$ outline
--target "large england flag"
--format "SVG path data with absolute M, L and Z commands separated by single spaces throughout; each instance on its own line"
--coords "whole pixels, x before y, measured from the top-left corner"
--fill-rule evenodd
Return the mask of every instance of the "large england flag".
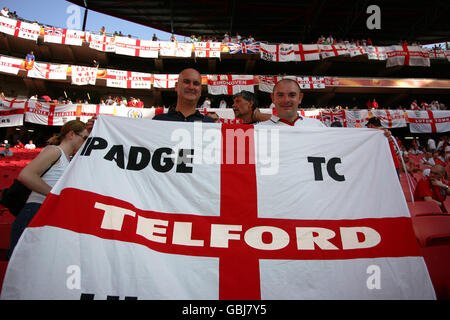
M 254 88 L 255 82 L 253 75 L 207 75 L 208 80 L 208 93 L 214 95 L 233 95 L 238 93 L 244 90 L 254 92 Z
M 126 88 L 141 89 L 150 89 L 152 82 L 152 75 L 147 73 L 143 73 L 128 71 L 108 69 L 106 71 L 107 86 L 110 87 Z
M 380 130 L 335 128 L 302 128 L 169 122 L 99 116 L 91 134 L 61 177 L 20 239 L 9 262 L 1 295 L 2 299 L 105 299 L 112 297 L 123 299 L 224 299 L 228 300 L 281 299 L 435 299 L 434 289 L 414 234 L 408 209 L 393 164 L 386 138 Z
M 419 46 L 410 46 L 404 45 L 402 46 L 393 46 L 387 47 L 387 60 L 386 67 L 401 66 L 425 66 L 430 67 L 430 62 L 429 53 L 424 49 Z
M 25 121 L 38 124 L 52 126 L 61 126 L 65 123 L 71 120 L 75 120 L 76 118 L 81 116 L 82 109 L 82 105 L 68 104 L 61 104 L 45 103 L 39 102 L 35 100 L 28 100 L 28 106 L 25 113 Z
M 20 100 L 13 98 L 8 98 L 0 98 L 0 127 L 4 127 L 21 126 L 23 125 L 23 121 L 25 110 L 26 100 Z
M 337 44 L 335 45 L 318 45 L 320 50 L 320 54 L 322 58 L 323 59 L 337 56 L 350 54 L 346 46 L 342 44 Z
M 193 44 L 191 43 L 183 43 L 173 42 L 163 41 L 161 42 L 160 43 L 160 49 L 159 54 L 162 56 L 188 57 L 191 57 L 193 48 Z
M 8 34 L 13 36 L 36 41 L 40 34 L 41 26 L 37 24 L 12 19 L 1 16 L 0 19 L 0 32 Z
M 368 46 L 367 49 L 368 59 L 371 60 L 387 60 L 386 47 L 372 46 Z
M 260 49 L 261 59 L 269 61 L 278 62 L 300 61 L 301 57 L 299 54 L 299 49 L 298 45 L 290 44 L 283 44 L 285 43 L 271 45 L 262 43 L 260 43 Z
M 115 52 L 116 48 L 115 43 L 115 38 L 109 36 L 92 34 L 88 34 L 87 37 L 89 43 L 89 47 L 96 50 L 106 52 Z
M 379 118 L 381 123 L 382 127 L 387 128 L 394 128 L 405 127 L 407 126 L 406 122 L 405 113 L 403 110 L 371 110 L 372 114 L 378 118 Z
M 95 85 L 96 83 L 98 68 L 94 67 L 79 66 L 73 65 L 71 67 L 71 83 L 75 85 Z
M 44 63 L 40 63 L 34 62 L 32 69 L 29 70 L 27 76 L 29 77 L 42 79 L 63 80 L 67 80 L 67 75 L 68 65 L 50 64 Z
M 82 46 L 83 42 L 85 38 L 85 33 L 84 31 L 65 29 L 52 27 L 48 27 L 44 29 L 44 42 L 54 43 L 61 44 L 69 45 Z
M 175 88 L 175 86 L 178 81 L 179 75 L 177 74 L 155 74 L 153 75 L 154 79 L 154 88 L 167 88 L 165 89 L 171 88 Z
M 13 74 L 17 75 L 18 73 L 22 68 L 23 59 L 14 58 L 5 56 L 0 56 L 0 72 L 10 73 Z
M 115 46 L 116 44 L 115 52 L 118 54 L 132 56 L 150 58 L 157 58 L 159 51 L 159 42 L 157 41 L 143 40 L 125 37 L 115 37 Z
M 408 121 L 411 133 L 427 133 L 450 132 L 450 119 L 448 111 L 430 111 L 432 110 L 424 111 L 418 111 L 406 110 Z
M 320 57 L 319 48 L 317 44 L 299 44 L 294 46 L 296 58 L 295 61 L 303 61 L 320 60 Z
M 204 58 L 220 58 L 221 52 L 221 42 L 195 42 L 194 45 L 194 49 L 195 57 Z
M 346 118 L 347 127 L 354 128 L 358 128 L 365 127 L 369 118 L 368 110 L 345 110 L 345 120 Z
M 302 89 L 324 89 L 325 87 L 325 81 L 324 77 L 314 77 L 308 76 L 310 77 L 297 77 L 297 81 Z

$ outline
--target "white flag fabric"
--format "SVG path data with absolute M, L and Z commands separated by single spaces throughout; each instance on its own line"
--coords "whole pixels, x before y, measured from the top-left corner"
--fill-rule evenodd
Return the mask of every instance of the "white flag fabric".
M 275 85 L 278 82 L 284 77 L 280 76 L 257 76 L 258 80 L 258 90 L 261 91 L 269 93 L 272 93 Z
M 75 120 L 77 117 L 81 116 L 82 109 L 82 105 L 68 104 L 61 104 L 45 103 L 34 100 L 29 100 L 27 109 L 25 115 L 25 121 L 28 122 L 45 125 L 52 126 L 61 126 L 65 123 L 71 120 Z
M 431 133 L 446 132 L 450 131 L 450 117 L 448 111 L 418 111 L 406 110 L 410 131 L 412 133 Z
M 221 42 L 195 42 L 194 45 L 194 49 L 195 57 L 204 58 L 220 58 L 221 50 Z
M 61 44 L 69 45 L 82 46 L 83 42 L 85 39 L 85 32 L 83 31 L 66 29 L 50 27 L 44 29 L 44 42 L 54 43 Z
M 118 54 L 133 56 L 139 57 L 152 58 L 157 58 L 159 51 L 159 42 L 155 41 L 135 39 L 126 37 L 115 37 L 115 52 Z
M 163 41 L 161 42 L 160 43 L 160 52 L 159 52 L 161 56 L 165 56 L 186 57 L 191 57 L 192 55 L 193 44 L 191 43 L 185 43 L 171 42 Z
M 134 72 L 130 71 L 126 71 L 110 69 L 107 69 L 106 72 L 107 86 L 110 87 L 126 88 L 141 89 L 150 89 L 152 82 L 152 75 L 147 73 Z
M 405 127 L 407 126 L 406 121 L 405 115 L 403 110 L 377 110 L 373 109 L 375 110 L 371 110 L 372 114 L 378 118 L 380 120 L 382 127 L 387 128 L 394 128 Z
M 8 34 L 13 36 L 36 41 L 40 34 L 41 26 L 37 24 L 24 22 L 19 20 L 16 20 L 0 16 L 0 32 Z
M 43 79 L 62 80 L 67 80 L 67 73 L 68 65 L 48 64 L 35 62 L 32 68 L 28 72 L 28 77 Z
M 393 46 L 387 47 L 387 60 L 386 67 L 401 66 L 425 66 L 430 67 L 430 62 L 429 53 L 424 49 L 419 46 L 408 46 L 404 45 L 402 46 Z
M 115 52 L 116 49 L 114 37 L 107 36 L 103 35 L 89 34 L 87 32 L 87 38 L 89 43 L 89 47 L 96 50 L 106 52 Z
M 154 88 L 175 88 L 175 84 L 177 83 L 179 75 L 177 74 L 155 74 L 153 75 L 154 81 Z
M 208 93 L 214 95 L 233 95 L 238 93 L 244 90 L 254 92 L 254 87 L 255 81 L 253 75 L 207 75 L 208 80 Z
M 368 118 L 368 110 L 345 110 L 345 118 L 347 126 L 347 127 L 352 128 L 359 128 L 363 127 L 367 124 Z
M 348 55 L 350 53 L 349 52 L 346 46 L 342 44 L 338 44 L 334 45 L 317 45 L 319 46 L 321 58 L 323 59 L 336 56 L 344 55 Z
M 72 84 L 77 85 L 95 85 L 96 83 L 98 68 L 92 67 L 80 66 L 72 65 L 71 68 L 71 78 Z
M 21 100 L 13 98 L 3 97 L 5 98 L 0 98 L 0 127 L 4 127 L 21 126 L 23 125 L 23 121 L 26 103 L 26 100 Z
M 298 45 L 290 44 L 283 44 L 285 43 L 271 45 L 260 43 L 260 51 L 261 59 L 268 61 L 279 62 L 300 61 L 300 55 L 295 53 L 299 51 Z
M 383 132 L 378 130 L 337 128 L 299 128 L 168 122 L 107 116 L 99 116 L 92 132 L 21 237 L 9 262 L 0 299 L 106 299 L 112 296 L 122 299 L 231 300 L 286 299 L 436 299 L 435 293 L 412 227 L 410 216 Z M 373 269 L 380 270 L 380 287 L 367 280 Z M 72 272 L 82 273 L 76 286 L 69 278 Z M 249 143 L 238 141 L 242 135 Z M 322 158 L 329 164 L 322 167 Z M 273 187 L 283 185 L 282 190 Z
M 321 89 L 325 88 L 325 81 L 324 77 L 297 77 L 297 81 L 302 89 Z
M 354 44 L 350 44 L 346 46 L 349 53 L 351 57 L 355 57 L 355 56 L 367 54 L 367 47 L 363 46 L 359 46 Z
M 15 58 L 3 56 L 0 56 L 0 72 L 10 73 L 13 74 L 17 75 L 21 68 L 22 68 L 21 65 L 24 60 L 22 59 Z
M 319 48 L 317 44 L 311 44 L 307 45 L 303 44 L 299 44 L 294 46 L 295 54 L 296 56 L 295 61 L 305 61 L 320 60 L 320 57 Z
M 387 58 L 386 47 L 372 46 L 368 46 L 367 49 L 368 59 L 371 60 L 387 60 Z

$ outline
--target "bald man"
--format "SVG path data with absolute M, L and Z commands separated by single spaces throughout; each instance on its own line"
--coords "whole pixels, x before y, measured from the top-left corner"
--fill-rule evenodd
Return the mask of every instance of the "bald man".
M 430 170 L 430 175 L 419 180 L 415 189 L 414 196 L 414 201 L 428 201 L 435 202 L 445 210 L 443 207 L 443 203 L 446 198 L 446 196 L 450 194 L 450 187 L 446 184 L 444 179 L 446 175 L 446 171 L 444 167 L 440 165 L 433 165 Z
M 157 115 L 153 118 L 154 120 L 175 121 L 179 121 L 192 122 L 196 121 L 207 122 L 215 122 L 215 120 L 207 116 L 202 115 L 196 108 L 201 95 L 202 88 L 201 87 L 201 75 L 196 69 L 188 68 L 180 72 L 178 80 L 175 86 L 175 90 L 177 93 L 177 106 L 173 109 L 169 110 L 169 112 Z

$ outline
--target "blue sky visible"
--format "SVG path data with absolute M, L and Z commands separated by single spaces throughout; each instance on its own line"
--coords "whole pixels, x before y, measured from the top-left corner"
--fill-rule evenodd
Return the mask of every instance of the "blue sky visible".
M 15 10 L 18 16 L 27 20 L 36 20 L 40 23 L 57 27 L 78 30 L 82 29 L 84 13 L 85 9 L 64 0 L 0 0 L 0 6 L 9 8 L 11 12 Z M 87 16 L 86 31 L 99 31 L 103 25 L 108 33 L 114 33 L 114 31 L 121 31 L 126 36 L 129 34 L 136 38 L 143 39 L 150 39 L 155 32 L 160 40 L 169 41 L 171 34 L 151 28 L 106 15 L 89 10 Z M 177 40 L 183 42 L 185 37 L 176 35 Z

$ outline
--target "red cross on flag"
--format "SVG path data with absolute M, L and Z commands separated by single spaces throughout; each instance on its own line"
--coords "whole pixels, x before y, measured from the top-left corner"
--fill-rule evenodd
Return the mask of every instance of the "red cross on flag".
M 338 44 L 334 45 L 318 45 L 320 50 L 320 54 L 322 59 L 333 57 L 341 55 L 347 55 L 350 53 L 349 52 L 345 45 L 341 44 Z
M 347 45 L 347 48 L 349 53 L 351 57 L 355 57 L 355 56 L 367 54 L 367 48 L 363 46 L 359 46 L 354 44 L 349 44 L 351 45 Z
M 0 32 L 8 34 L 13 36 L 22 38 L 36 41 L 40 34 L 41 26 L 37 24 L 28 23 L 26 22 L 12 19 L 1 16 L 0 19 Z
M 310 77 L 297 77 L 297 81 L 302 89 L 321 89 L 325 88 L 325 81 L 324 77 L 312 77 L 308 76 Z
M 28 106 L 25 113 L 25 121 L 38 124 L 52 126 L 61 126 L 68 121 L 73 120 L 80 116 L 80 109 L 78 105 L 70 104 L 60 104 L 47 103 L 39 102 L 35 100 L 28 100 Z
M 221 42 L 195 42 L 194 45 L 194 49 L 195 57 L 206 58 L 220 58 L 221 50 Z
M 147 73 L 143 73 L 128 71 L 117 70 L 111 69 L 106 69 L 106 77 L 107 83 L 105 84 L 109 87 L 127 88 L 138 89 L 150 89 L 152 82 L 152 75 Z
M 120 299 L 230 300 L 383 299 L 436 299 L 434 289 L 412 227 L 411 219 L 383 131 L 330 128 L 270 128 L 263 126 L 190 123 L 154 121 L 100 115 L 90 135 L 24 232 L 9 262 L 0 299 L 80 299 L 89 296 L 99 300 L 114 296 Z
M 367 46 L 368 59 L 371 60 L 387 60 L 386 47 L 373 46 L 369 46 L 368 48 Z
M 177 83 L 179 75 L 177 74 L 155 74 L 153 75 L 154 81 L 154 85 L 153 83 L 154 88 L 175 88 L 175 84 Z
M 85 35 L 84 31 L 66 29 L 51 27 L 45 27 L 44 30 L 44 42 L 63 44 L 69 45 L 82 46 Z
M 374 116 L 380 119 L 380 120 L 382 127 L 387 128 L 394 128 L 405 127 L 407 126 L 406 121 L 405 114 L 403 110 L 377 110 L 373 109 L 371 111 Z
M 67 73 L 68 65 L 48 64 L 44 63 L 40 63 L 34 62 L 32 69 L 29 70 L 27 76 L 33 78 L 45 79 L 58 80 L 67 80 Z
M 181 43 L 175 42 L 161 41 L 160 44 L 160 49 L 159 54 L 162 56 L 186 57 L 191 57 L 192 55 L 193 44 L 191 43 Z
M 448 111 L 418 111 L 406 110 L 408 121 L 411 133 L 431 133 L 446 132 L 450 131 L 450 116 L 448 115 Z
M 25 111 L 25 107 L 28 101 L 24 100 L 19 100 L 15 98 L 10 98 L 4 97 L 6 98 L 0 98 L 0 127 L 4 127 L 21 126 L 23 125 L 23 120 Z
M 424 49 L 419 46 L 410 46 L 404 45 L 402 46 L 391 46 L 387 48 L 387 60 L 386 67 L 401 66 L 425 66 L 430 67 L 430 62 L 429 53 Z
M 273 92 L 273 89 L 276 83 L 280 81 L 283 77 L 281 76 L 257 76 L 258 83 L 258 87 L 259 91 L 261 91 L 271 93 Z
M 255 81 L 253 75 L 207 75 L 208 80 L 208 93 L 214 95 L 233 95 L 240 92 L 244 90 L 254 92 L 254 87 Z
M 116 49 L 114 37 L 107 36 L 103 35 L 89 34 L 87 32 L 87 38 L 89 43 L 89 47 L 96 50 L 106 52 L 115 52 Z
M 321 116 L 320 120 L 328 127 L 330 127 L 333 122 L 339 122 L 341 123 L 343 127 L 347 127 L 347 125 L 345 115 L 345 110 L 325 110 L 321 111 Z
M 368 110 L 345 110 L 345 115 L 347 126 L 347 127 L 356 128 L 360 128 L 365 127 L 366 124 L 368 120 Z
M 155 41 L 137 39 L 125 37 L 115 37 L 115 46 L 116 44 L 115 52 L 118 54 L 132 56 L 150 58 L 157 58 L 159 51 L 159 42 Z
M 305 44 L 299 44 L 294 46 L 294 52 L 296 57 L 295 61 L 305 61 L 320 60 L 320 57 L 319 48 L 317 44 L 304 45 Z
M 13 57 L 0 56 L 0 72 L 10 73 L 13 74 L 17 75 L 18 73 L 22 68 L 21 64 L 23 63 L 23 59 L 11 58 Z
M 260 43 L 260 51 L 261 59 L 268 61 L 278 62 L 299 61 L 300 58 L 298 45 L 290 44 L 283 44 L 285 43 L 279 44 L 270 45 L 268 44 Z

